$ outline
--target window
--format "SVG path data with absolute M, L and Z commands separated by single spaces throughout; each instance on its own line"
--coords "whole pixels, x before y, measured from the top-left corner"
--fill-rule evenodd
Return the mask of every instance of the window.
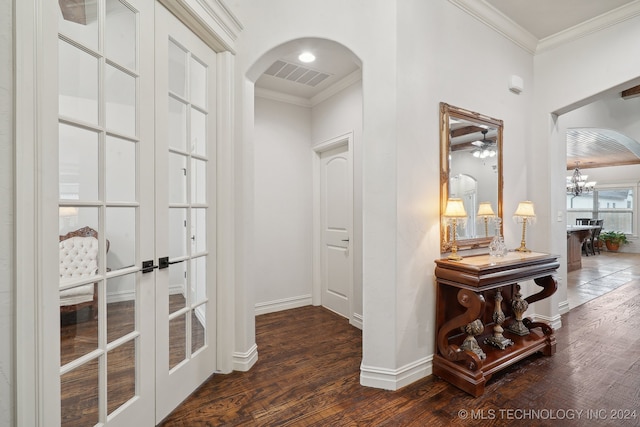
M 620 186 L 621 187 L 598 188 L 592 193 L 575 196 L 571 194 L 567 194 L 567 216 L 568 224 L 575 224 L 577 218 L 595 218 L 604 220 L 603 229 L 611 231 L 621 231 L 627 234 L 634 234 L 635 213 L 634 208 L 634 188 L 630 186 Z

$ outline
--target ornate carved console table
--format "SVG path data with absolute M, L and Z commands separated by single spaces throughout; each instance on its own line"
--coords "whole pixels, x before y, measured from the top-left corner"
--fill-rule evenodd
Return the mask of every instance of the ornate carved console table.
M 558 256 L 541 253 L 509 252 L 505 257 L 497 258 L 481 255 L 467 257 L 460 261 L 452 261 L 445 259 L 436 260 L 437 297 L 436 324 L 436 352 L 433 362 L 433 373 L 472 395 L 477 397 L 484 393 L 485 384 L 493 374 L 518 361 L 537 352 L 550 356 L 555 353 L 556 342 L 553 329 L 546 323 L 536 322 L 522 316 L 529 304 L 551 296 L 557 290 L 557 283 L 553 276 L 559 265 Z M 522 299 L 518 282 L 532 280 L 543 289 L 539 292 Z

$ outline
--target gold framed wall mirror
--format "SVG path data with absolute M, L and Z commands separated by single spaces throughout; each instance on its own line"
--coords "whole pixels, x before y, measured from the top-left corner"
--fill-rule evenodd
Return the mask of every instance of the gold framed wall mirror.
M 502 199 L 503 175 L 502 177 L 503 139 L 503 121 L 441 102 L 440 107 L 440 175 L 441 253 L 451 252 L 454 240 L 451 232 L 456 229 L 455 244 L 458 250 L 465 250 L 488 247 L 497 230 L 495 218 L 503 219 Z M 450 198 L 461 198 L 467 218 L 463 221 L 457 221 L 457 227 L 451 227 L 444 214 Z M 502 221 L 498 221 L 500 234 L 502 232 Z

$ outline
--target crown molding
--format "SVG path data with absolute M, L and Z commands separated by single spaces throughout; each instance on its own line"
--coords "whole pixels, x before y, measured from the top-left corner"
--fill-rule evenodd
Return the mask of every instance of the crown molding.
M 610 27 L 624 21 L 640 15 L 640 0 L 627 4 L 553 35 L 540 40 L 501 12 L 483 0 L 448 0 L 453 4 L 504 36 L 531 54 L 535 54 L 578 39 L 585 36 Z
M 305 98 L 291 95 L 280 92 L 262 88 L 256 86 L 254 90 L 254 95 L 258 97 L 291 104 L 303 107 L 310 108 L 313 106 L 310 100 Z
M 315 106 L 320 103 L 343 90 L 362 79 L 362 73 L 360 68 L 354 71 L 335 83 L 324 90 L 311 98 L 311 105 Z
M 207 11 L 209 17 L 213 19 L 224 31 L 228 36 L 234 40 L 236 39 L 238 34 L 243 28 L 243 27 L 240 21 L 231 10 L 224 2 L 223 0 L 196 0 L 201 7 Z
M 613 26 L 624 21 L 640 15 L 640 0 L 636 0 L 635 2 L 629 3 L 599 16 L 586 21 L 568 29 L 540 40 L 537 48 L 536 53 L 552 49 L 558 46 L 578 39 L 593 33 Z
M 535 54 L 538 44 L 538 39 L 529 32 L 492 6 L 487 3 L 483 0 L 448 0 L 453 4 L 496 31 L 522 48 L 531 54 Z
M 216 52 L 229 51 L 235 54 L 234 45 L 238 35 L 243 28 L 239 20 L 225 4 L 222 0 L 157 0 L 163 5 L 205 42 L 210 47 Z
M 345 89 L 351 85 L 361 80 L 361 70 L 358 69 L 338 81 L 321 92 L 309 99 L 287 94 L 280 92 L 262 88 L 256 86 L 254 92 L 255 96 L 259 97 L 287 103 L 308 108 L 314 107 L 325 100 Z

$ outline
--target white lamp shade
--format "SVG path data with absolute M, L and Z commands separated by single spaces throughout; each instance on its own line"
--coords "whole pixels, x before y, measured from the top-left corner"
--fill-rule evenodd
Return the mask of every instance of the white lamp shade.
M 481 202 L 478 207 L 477 217 L 482 217 L 491 217 L 495 216 L 495 214 L 493 210 L 490 202 Z
M 514 216 L 518 217 L 529 218 L 535 218 L 534 206 L 532 202 L 530 201 L 522 201 L 524 202 L 520 202 Z
M 465 210 L 464 205 L 462 199 L 458 198 L 448 198 L 447 205 L 443 216 L 449 218 L 466 218 L 467 214 Z

